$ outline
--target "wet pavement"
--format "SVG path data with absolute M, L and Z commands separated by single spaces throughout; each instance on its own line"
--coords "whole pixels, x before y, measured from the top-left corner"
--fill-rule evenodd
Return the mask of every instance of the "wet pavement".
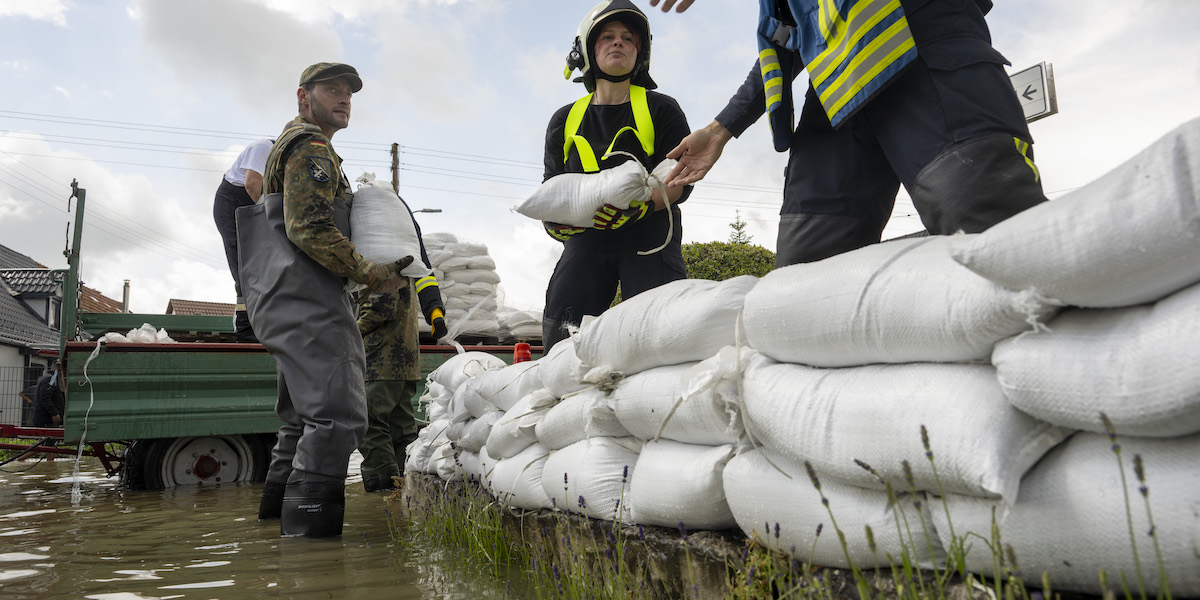
M 53 461 L 22 461 L 0 468 L 0 599 L 86 598 L 98 600 L 284 598 L 407 599 L 430 598 L 461 599 L 504 596 L 491 582 L 465 582 L 455 567 L 437 559 L 438 551 L 414 547 L 399 515 L 400 543 L 394 542 L 389 530 L 388 504 L 383 493 L 364 494 L 360 478 L 349 479 L 344 532 L 340 540 L 280 539 L 278 521 L 259 523 L 256 517 L 261 484 L 176 488 L 164 491 L 129 491 L 120 489 L 116 479 L 107 479 L 98 461 L 82 458 L 77 475 L 73 459 L 59 458 Z M 357 452 L 350 468 L 357 475 Z

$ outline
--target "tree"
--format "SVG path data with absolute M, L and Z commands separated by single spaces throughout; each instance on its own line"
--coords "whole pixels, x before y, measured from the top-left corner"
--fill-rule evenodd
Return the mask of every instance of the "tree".
M 732 231 L 729 238 L 729 242 L 733 244 L 750 244 L 753 237 L 746 233 L 746 229 L 747 223 L 740 218 L 740 210 L 735 210 L 735 221 L 730 224 Z

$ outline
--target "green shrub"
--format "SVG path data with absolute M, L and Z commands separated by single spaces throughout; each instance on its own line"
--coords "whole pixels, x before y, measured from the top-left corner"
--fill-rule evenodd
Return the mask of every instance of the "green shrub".
M 775 254 L 766 248 L 753 244 L 713 241 L 715 242 L 691 243 L 682 246 L 683 257 L 687 266 L 689 278 L 704 279 L 719 281 L 742 275 L 764 276 L 775 267 Z

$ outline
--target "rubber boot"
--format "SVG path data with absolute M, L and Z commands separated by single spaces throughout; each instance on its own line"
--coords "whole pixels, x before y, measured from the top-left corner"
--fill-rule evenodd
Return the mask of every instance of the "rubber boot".
M 369 476 L 364 476 L 363 481 L 364 490 L 368 493 L 379 491 L 389 491 L 397 489 L 394 477 L 398 477 L 398 473 L 393 471 L 379 473 Z
M 254 333 L 249 321 L 248 314 L 245 310 L 236 310 L 234 320 L 235 338 L 237 342 L 258 343 L 259 341 Z
M 285 484 L 276 482 L 265 482 L 260 503 L 258 518 L 260 521 L 278 519 L 281 517 L 281 512 L 284 496 Z
M 285 488 L 281 513 L 281 537 L 304 536 L 312 538 L 334 537 L 342 535 L 345 505 L 344 479 L 336 479 L 294 471 Z

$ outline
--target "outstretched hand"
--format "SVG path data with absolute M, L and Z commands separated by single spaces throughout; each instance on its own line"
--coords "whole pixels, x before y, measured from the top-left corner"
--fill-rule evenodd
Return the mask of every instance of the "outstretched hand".
M 684 12 L 692 4 L 694 0 L 678 0 L 678 7 L 675 12 Z M 669 12 L 672 7 L 676 4 L 676 0 L 663 0 L 662 12 Z M 649 2 L 652 7 L 657 6 L 660 0 L 649 0 Z
M 666 158 L 677 159 L 678 163 L 666 177 L 665 182 L 669 187 L 678 187 L 692 184 L 702 179 L 714 165 L 722 153 L 724 145 L 732 138 L 732 134 L 718 123 L 714 121 L 713 123 L 688 135 L 672 150 L 667 154 Z

